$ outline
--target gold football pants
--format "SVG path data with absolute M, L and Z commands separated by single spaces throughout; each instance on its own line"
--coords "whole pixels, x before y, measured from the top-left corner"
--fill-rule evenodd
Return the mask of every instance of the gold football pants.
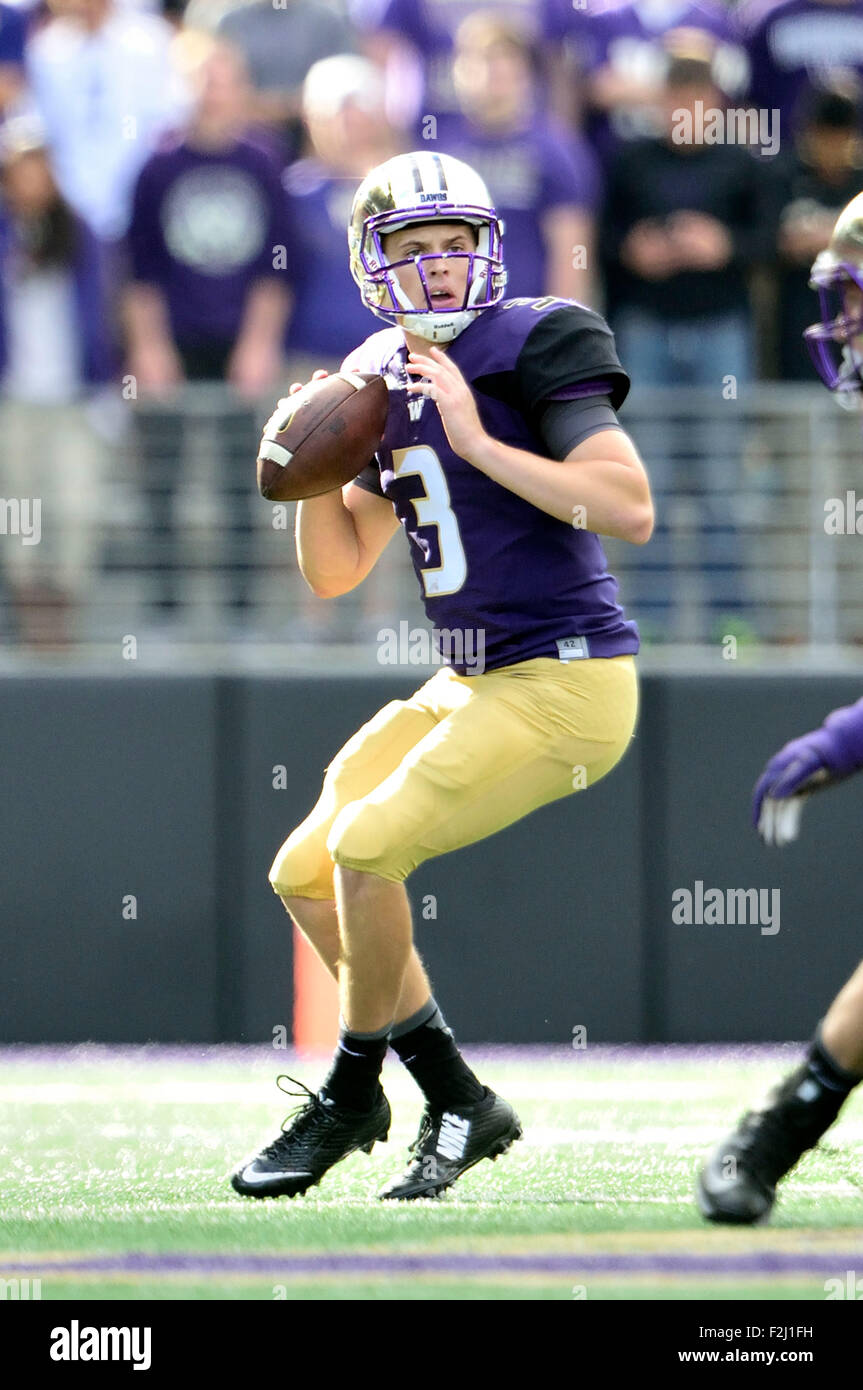
M 408 700 L 389 702 L 347 742 L 328 767 L 318 804 L 281 847 L 269 875 L 274 890 L 282 896 L 332 899 L 334 863 L 399 883 L 426 860 L 484 839 L 546 804 L 597 782 L 620 760 L 628 746 L 636 721 L 639 688 L 633 656 L 562 661 L 543 657 L 466 678 L 444 666 Z

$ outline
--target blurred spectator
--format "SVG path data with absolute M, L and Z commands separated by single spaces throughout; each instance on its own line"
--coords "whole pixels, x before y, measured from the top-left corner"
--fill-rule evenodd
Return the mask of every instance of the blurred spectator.
M 362 179 L 372 169 L 406 147 L 402 134 L 390 126 L 385 115 L 385 86 L 382 71 L 367 60 L 350 54 L 319 61 L 308 73 L 303 92 L 303 109 L 312 153 L 285 173 L 284 180 L 289 197 L 291 225 L 295 227 L 298 271 L 295 308 L 290 322 L 288 380 L 307 380 L 316 368 L 337 371 L 346 355 L 370 335 L 386 327 L 364 304 L 349 269 L 347 231 L 354 194 Z M 291 632 L 293 640 L 335 640 L 349 636 L 354 640 L 376 631 L 391 619 L 398 588 L 396 547 L 385 554 L 357 593 L 338 603 L 321 604 L 304 585 L 298 586 L 298 611 Z
M 706 143 L 701 136 L 696 110 L 725 113 L 724 97 L 713 84 L 709 62 L 675 58 L 669 69 L 665 94 L 665 136 L 622 145 L 611 167 L 603 244 L 609 256 L 609 317 L 621 358 L 634 383 L 633 397 L 648 387 L 710 387 L 717 400 L 733 401 L 752 376 L 753 347 L 747 271 L 774 255 L 777 215 L 776 181 L 771 163 L 757 161 L 748 149 L 732 143 Z M 709 411 L 663 432 L 663 452 L 647 458 L 657 495 L 691 491 L 697 502 L 703 532 L 699 547 L 699 563 L 710 580 L 709 606 L 714 617 L 741 610 L 744 600 L 739 591 L 740 556 L 734 515 L 739 491 L 741 437 L 731 405 L 719 425 Z M 670 571 L 673 561 L 660 501 L 657 509 L 660 521 L 645 562 Z M 674 138 L 687 132 L 683 116 L 689 116 L 689 139 Z M 671 476 L 680 467 L 680 480 Z
M 367 60 L 350 54 L 324 59 L 312 67 L 304 83 L 303 110 L 312 153 L 289 168 L 283 177 L 290 204 L 290 221 L 294 231 L 298 273 L 294 308 L 290 319 L 287 346 L 293 357 L 307 357 L 309 366 L 337 370 L 343 358 L 367 336 L 385 326 L 363 304 L 349 269 L 347 231 L 354 194 L 363 177 L 373 168 L 406 147 L 401 135 L 389 126 L 384 115 L 384 84 L 381 72 Z M 304 369 L 297 363 L 292 369 L 305 379 Z
M 813 380 L 813 364 L 801 334 L 817 317 L 816 298 L 809 286 L 810 270 L 816 255 L 827 246 L 838 214 L 863 187 L 863 135 L 859 86 L 812 92 L 801 115 L 801 123 L 790 157 L 781 170 L 783 177 L 783 205 L 778 237 L 780 265 L 779 293 L 780 375 L 789 380 Z
M 457 31 L 453 76 L 461 114 L 439 117 L 435 146 L 466 161 L 483 176 L 504 226 L 504 257 L 508 272 L 507 296 L 539 297 L 548 294 L 592 303 L 595 218 L 599 196 L 599 176 L 594 156 L 586 141 L 555 129 L 542 113 L 539 97 L 541 71 L 538 50 L 519 27 L 486 10 L 468 17 Z
M 619 143 L 663 133 L 663 95 L 669 56 L 697 56 L 711 63 L 713 79 L 729 96 L 741 91 L 747 83 L 748 63 L 733 15 L 720 0 L 633 0 L 623 5 L 598 4 L 591 0 L 587 7 L 572 6 L 568 28 L 575 43 L 579 64 L 585 75 L 586 94 L 590 112 L 585 131 L 604 159 L 610 158 Z
M 28 73 L 35 107 L 44 126 L 64 196 L 100 237 L 113 241 L 125 233 L 135 179 L 161 133 L 181 116 L 187 102 L 170 55 L 173 30 L 162 18 L 115 7 L 111 0 L 48 0 L 55 15 L 30 41 L 27 53 Z
M 709 63 L 678 58 L 671 63 L 664 94 L 666 135 L 623 145 L 610 165 L 603 246 L 609 259 L 608 286 L 613 326 L 627 354 L 627 365 L 633 376 L 657 385 L 714 384 L 726 372 L 745 382 L 751 375 L 752 350 L 747 271 L 755 263 L 772 258 L 776 223 L 776 184 L 769 165 L 759 165 L 748 149 L 733 143 L 674 138 L 685 129 L 680 113 L 691 113 L 691 128 L 698 137 L 697 103 L 703 111 L 726 110 L 725 98 L 713 82 Z M 680 351 L 676 346 L 691 337 L 691 349 Z
M 290 158 L 299 153 L 301 134 L 301 99 L 303 80 L 314 63 L 329 56 L 353 52 L 356 46 L 354 31 L 346 17 L 331 5 L 315 0 L 254 0 L 230 10 L 218 25 L 218 33 L 242 52 L 245 58 L 254 92 L 250 114 L 252 119 L 278 129 L 286 140 Z
M 463 20 L 478 8 L 469 0 L 355 0 L 351 13 L 364 36 L 366 52 L 381 66 L 391 71 L 403 90 L 398 94 L 402 103 L 398 115 L 411 122 L 426 113 L 436 116 L 458 109 L 452 70 L 456 31 Z M 501 21 L 517 24 L 541 46 L 545 57 L 549 57 L 551 46 L 558 44 L 565 27 L 560 15 L 568 9 L 567 0 L 500 0 L 493 11 Z
M 176 393 L 184 382 L 224 382 L 229 387 L 213 440 L 218 472 L 228 501 L 233 552 L 224 566 L 232 572 L 232 605 L 238 613 L 246 607 L 255 501 L 251 464 L 259 431 L 254 405 L 273 390 L 280 367 L 290 272 L 294 259 L 278 165 L 258 143 L 245 137 L 252 95 L 241 56 L 225 44 L 212 43 L 197 72 L 195 105 L 187 131 L 150 157 L 138 180 L 129 235 L 133 280 L 126 297 L 129 371 L 135 379 L 139 400 L 138 421 L 154 524 L 167 560 L 161 574 L 160 609 L 163 615 L 176 611 L 179 554 L 173 512 L 183 450 L 184 408 Z
M 24 86 L 24 58 L 27 27 L 27 19 L 20 9 L 8 4 L 0 3 L 0 119 L 20 99 Z
M 101 253 L 98 241 L 60 194 L 43 140 L 30 122 L 9 121 L 0 134 L 0 490 L 4 499 L 14 499 L 38 526 L 33 543 L 20 534 L 2 536 L 3 568 L 21 641 L 32 646 L 60 647 L 71 640 L 96 568 L 105 446 L 91 426 L 86 406 L 88 396 L 111 376 L 106 327 Z
M 754 0 L 740 7 L 739 18 L 751 65 L 751 82 L 748 99 L 755 106 L 779 110 L 782 130 L 788 146 L 794 125 L 810 86 L 825 84 L 832 75 L 839 77 L 848 70 L 863 79 L 863 0 L 784 0 L 770 5 Z

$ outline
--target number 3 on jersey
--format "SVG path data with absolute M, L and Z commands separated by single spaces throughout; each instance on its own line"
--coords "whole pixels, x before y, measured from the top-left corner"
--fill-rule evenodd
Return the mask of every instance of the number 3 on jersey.
M 440 566 L 421 570 L 426 597 L 433 597 L 457 592 L 464 584 L 467 574 L 467 564 L 456 517 L 451 507 L 449 490 L 440 460 L 433 449 L 424 445 L 416 445 L 408 448 L 393 450 L 393 466 L 396 477 L 416 475 L 422 479 L 425 495 L 412 499 L 419 527 L 433 526 L 437 529 Z

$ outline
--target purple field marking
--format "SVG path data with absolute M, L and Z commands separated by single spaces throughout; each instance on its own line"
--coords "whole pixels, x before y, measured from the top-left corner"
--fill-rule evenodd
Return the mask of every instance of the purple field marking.
M 752 1275 L 769 1274 L 837 1276 L 837 1272 L 855 1268 L 861 1257 L 858 1251 L 796 1253 L 769 1251 L 714 1256 L 686 1254 L 543 1254 L 511 1255 L 427 1254 L 347 1254 L 296 1256 L 211 1254 L 131 1254 L 118 1256 L 70 1257 L 68 1261 L 5 1260 L 0 1255 L 0 1269 L 6 1277 L 11 1273 L 26 1274 L 131 1272 L 143 1274 L 187 1273 L 218 1274 L 364 1275 L 418 1273 L 445 1275 L 614 1274 L 656 1273 Z
M 535 1064 L 572 1062 L 573 1066 L 586 1067 L 593 1063 L 629 1065 L 732 1062 L 762 1064 L 785 1063 L 805 1050 L 807 1043 L 784 1043 L 700 1044 L 590 1044 L 585 1050 L 573 1049 L 567 1042 L 554 1047 L 538 1044 L 525 1046 L 464 1044 L 464 1053 L 476 1063 Z M 242 1063 L 260 1056 L 274 1056 L 278 1065 L 316 1061 L 312 1054 L 296 1054 L 293 1049 L 275 1051 L 267 1042 L 248 1044 L 103 1044 L 99 1043 L 41 1044 L 7 1044 L 0 1047 L 0 1067 L 40 1064 L 45 1066 L 109 1062 L 163 1065 L 167 1063 L 212 1065 Z

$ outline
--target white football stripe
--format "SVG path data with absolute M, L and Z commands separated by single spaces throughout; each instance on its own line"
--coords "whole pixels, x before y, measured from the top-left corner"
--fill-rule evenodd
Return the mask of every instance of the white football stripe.
M 293 453 L 281 445 L 273 441 L 264 441 L 260 449 L 258 457 L 264 459 L 271 461 L 284 466 L 292 460 Z

